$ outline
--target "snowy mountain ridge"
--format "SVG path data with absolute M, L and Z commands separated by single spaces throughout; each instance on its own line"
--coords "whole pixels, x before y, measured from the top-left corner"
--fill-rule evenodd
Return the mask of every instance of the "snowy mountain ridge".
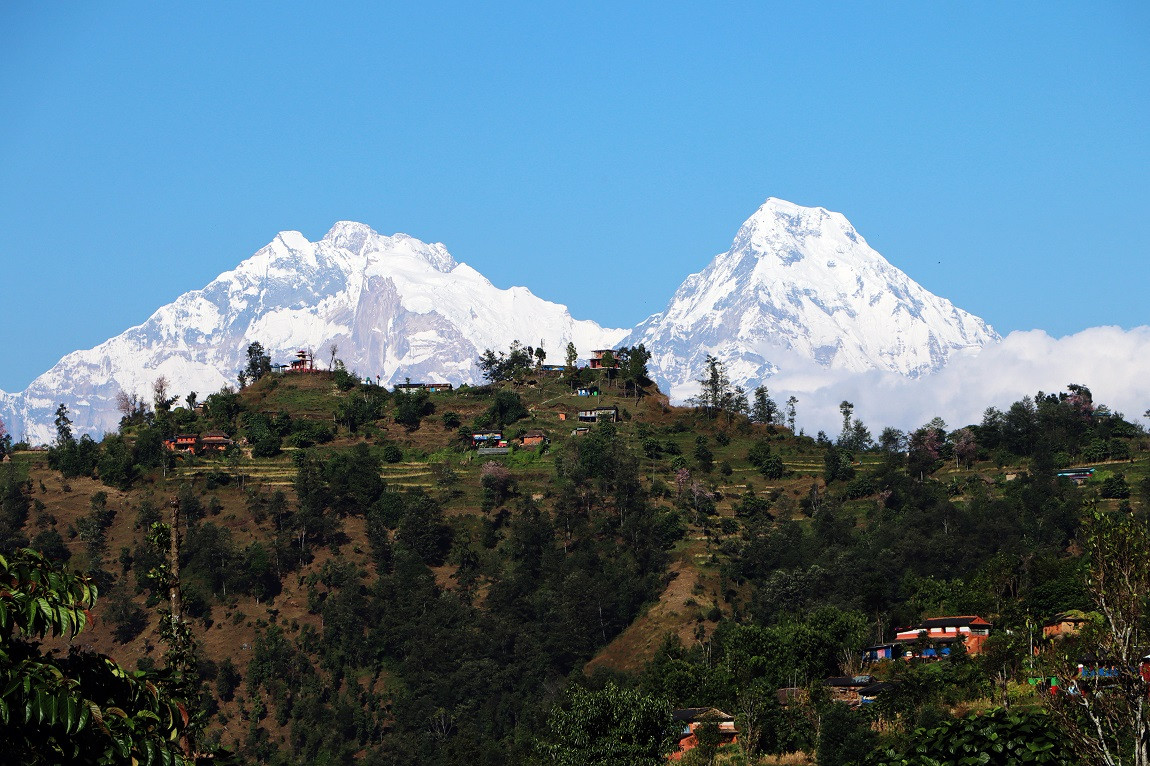
M 20 393 L 0 393 L 0 415 L 12 435 L 35 444 L 52 441 L 54 412 L 59 402 L 67 403 L 77 431 L 98 435 L 117 426 L 115 399 L 120 390 L 151 401 L 151 384 L 163 374 L 177 396 L 196 390 L 202 397 L 236 381 L 249 342 L 259 340 L 275 361 L 286 362 L 300 349 L 310 349 L 324 365 L 333 344 L 349 368 L 389 385 L 405 379 L 474 383 L 481 381 L 475 362 L 484 348 L 505 349 L 514 340 L 541 345 L 559 362 L 569 341 L 585 356 L 592 349 L 644 343 L 652 355 L 649 369 L 661 388 L 678 401 L 694 395 L 708 353 L 725 361 L 731 382 L 750 388 L 782 370 L 801 369 L 813 379 L 828 371 L 889 371 L 913 378 L 937 371 L 956 354 L 970 354 L 1000 338 L 985 322 L 927 291 L 873 250 L 841 214 L 770 198 L 741 226 L 730 248 L 683 282 L 663 312 L 653 315 L 630 332 L 572 318 L 566 307 L 537 298 L 525 287 L 498 288 L 466 263 L 458 263 L 441 243 L 429 244 L 404 234 L 382 236 L 364 224 L 341 220 L 316 243 L 295 231 L 282 231 L 266 246 L 201 289 L 185 293 L 140 324 L 93 348 L 70 353 Z
M 13 435 L 37 443 L 51 442 L 53 414 L 59 402 L 67 403 L 77 431 L 99 434 L 116 428 L 115 395 L 122 390 L 151 400 L 150 384 L 163 374 L 179 396 L 195 390 L 201 397 L 235 381 L 249 343 L 258 339 L 275 360 L 286 361 L 299 349 L 311 349 L 321 361 L 333 343 L 348 367 L 390 385 L 406 378 L 444 380 L 456 384 L 480 381 L 475 361 L 485 348 L 507 348 L 513 340 L 542 345 L 558 358 L 570 341 L 582 352 L 616 344 L 627 331 L 603 328 L 591 321 L 573 319 L 566 307 L 540 299 L 523 286 L 501 290 L 472 268 L 456 261 L 442 244 L 428 244 L 402 233 L 386 237 L 359 223 L 341 221 L 314 244 L 297 231 L 281 232 L 265 247 L 200 290 L 191 291 L 157 310 L 147 321 L 91 349 L 69 353 L 19 395 L 0 392 L 0 415 Z

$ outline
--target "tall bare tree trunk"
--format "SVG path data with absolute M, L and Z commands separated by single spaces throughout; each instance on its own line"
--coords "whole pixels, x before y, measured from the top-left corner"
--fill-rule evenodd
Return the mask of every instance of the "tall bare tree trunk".
M 180 521 L 180 503 L 177 497 L 170 502 L 171 512 L 169 565 L 170 571 L 169 594 L 171 609 L 171 619 L 174 627 L 178 625 L 182 617 L 182 605 L 181 601 L 179 561 L 180 535 L 179 529 Z

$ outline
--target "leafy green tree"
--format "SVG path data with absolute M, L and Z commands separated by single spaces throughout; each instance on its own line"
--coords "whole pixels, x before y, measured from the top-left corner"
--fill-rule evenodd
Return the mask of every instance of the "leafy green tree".
M 395 422 L 403 426 L 410 431 L 418 430 L 423 417 L 434 412 L 434 406 L 430 400 L 429 394 L 424 390 L 419 390 L 397 395 L 396 399 Z
M 59 447 L 72 443 L 74 439 L 72 428 L 72 421 L 68 414 L 66 404 L 60 403 L 55 414 L 54 424 L 57 432 L 56 446 Z
M 602 369 L 607 379 L 609 385 L 610 385 L 616 372 L 618 364 L 614 350 L 606 350 L 603 354 L 601 360 Z
M 942 439 L 939 429 L 929 425 L 912 432 L 909 438 L 908 451 L 908 472 L 913 476 L 917 476 L 920 481 L 938 468 L 941 455 Z
M 708 445 L 706 436 L 700 434 L 696 439 L 694 454 L 695 459 L 702 471 L 706 473 L 710 473 L 713 467 L 713 453 Z
M 220 699 L 229 703 L 234 697 L 234 693 L 242 681 L 242 677 L 231 658 L 227 657 L 222 662 L 217 670 L 216 681 L 216 692 Z
M 841 447 L 829 446 L 824 456 L 824 477 L 828 483 L 836 480 L 849 481 L 854 478 L 855 472 L 852 462 L 852 456 L 849 451 Z
M 625 382 L 625 391 L 628 386 L 634 391 L 637 398 L 641 397 L 643 389 L 649 382 L 649 375 L 647 365 L 652 355 L 642 343 L 638 345 L 620 350 L 620 355 L 622 362 L 622 372 Z
M 109 597 L 106 615 L 112 626 L 112 635 L 118 643 L 127 643 L 135 638 L 146 629 L 148 622 L 147 613 L 132 600 L 126 588 L 122 584 L 114 587 Z
M 819 766 L 852 766 L 858 763 L 861 756 L 873 751 L 876 735 L 870 730 L 869 721 L 843 703 L 832 703 L 823 713 L 819 733 L 817 748 L 817 758 Z
M 751 416 L 753 420 L 767 424 L 773 424 L 775 419 L 775 415 L 778 409 L 776 404 L 770 396 L 767 388 L 761 385 L 756 387 L 753 393 L 753 403 L 751 409 Z
M 12 437 L 7 431 L 7 429 L 2 419 L 0 419 L 0 459 L 12 452 Z
M 506 390 L 500 390 L 495 393 L 491 404 L 485 414 L 485 420 L 491 427 L 502 428 L 528 416 L 529 412 L 518 393 Z
M 230 433 L 234 430 L 237 418 L 244 408 L 241 397 L 234 391 L 226 387 L 217 392 L 212 394 L 205 399 L 205 407 L 208 419 L 217 428 Z
M 573 342 L 569 342 L 567 345 L 565 355 L 565 366 L 569 372 L 570 371 L 574 370 L 577 364 L 578 358 L 578 352 Z
M 140 671 L 127 672 L 107 656 L 74 651 L 63 659 L 42 651 L 40 643 L 47 635 L 73 638 L 87 626 L 98 595 L 91 582 L 27 549 L 0 557 L 0 578 L 6 585 L 0 596 L 0 739 L 4 744 L 4 759 L 13 763 L 36 764 L 76 763 L 81 764 L 130 763 L 166 765 L 192 763 L 179 746 L 188 719 L 182 705 L 170 696 L 163 678 Z
M 854 408 L 854 404 L 844 399 L 839 406 L 840 412 L 843 418 L 843 424 L 841 433 L 839 439 L 839 445 L 847 448 L 850 435 L 851 419 Z
M 260 342 L 256 341 L 248 345 L 246 352 L 246 366 L 244 370 L 247 380 L 251 383 L 255 383 L 271 371 L 271 359 Z
M 0 553 L 6 553 L 25 546 L 29 543 L 22 529 L 27 520 L 31 503 L 28 493 L 28 485 L 17 480 L 15 471 L 8 467 L 3 467 L 7 470 L 0 471 L 0 525 Z
M 102 482 L 106 485 L 124 490 L 129 489 L 135 476 L 135 462 L 132 449 L 124 437 L 118 434 L 110 434 L 103 440 L 101 453 L 96 467 Z
M 548 740 L 540 746 L 541 753 L 560 766 L 616 766 L 623 763 L 632 766 L 662 766 L 673 747 L 677 728 L 664 701 L 639 691 L 620 688 L 612 682 L 599 691 L 591 691 L 578 686 L 572 687 L 552 710 L 547 723 Z
M 441 507 L 436 501 L 422 492 L 409 494 L 405 500 L 405 510 L 396 535 L 397 540 L 412 550 L 429 566 L 437 566 L 443 563 L 450 548 L 452 537 L 452 529 L 445 521 Z
M 945 721 L 935 726 L 917 728 L 908 735 L 905 749 L 900 751 L 892 748 L 871 751 L 865 759 L 855 760 L 869 766 L 948 766 L 952 764 L 1001 764 L 1005 766 L 1023 766 L 1027 764 L 1049 764 L 1053 766 L 1068 766 L 1079 763 L 1068 749 L 1063 735 L 1048 715 L 1033 712 L 1023 713 L 1009 713 L 1000 708 Z
M 705 411 L 708 416 L 715 417 L 723 408 L 724 403 L 731 393 L 730 382 L 723 362 L 709 353 L 704 360 L 705 370 L 704 376 L 697 381 L 700 387 L 700 393 L 690 400 L 694 406 Z
M 489 382 L 496 383 L 521 379 L 534 367 L 535 361 L 533 355 L 535 350 L 525 346 L 514 340 L 508 352 L 496 352 L 490 349 L 486 349 L 477 361 L 477 365 L 484 376 Z
M 1125 478 L 1124 474 L 1119 473 L 1103 480 L 1100 493 L 1103 498 L 1112 499 L 1125 499 L 1130 497 L 1130 488 Z

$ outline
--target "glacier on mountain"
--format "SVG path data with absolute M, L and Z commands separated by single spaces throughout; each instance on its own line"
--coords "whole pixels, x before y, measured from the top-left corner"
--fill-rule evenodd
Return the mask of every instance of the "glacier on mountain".
M 879 369 L 914 378 L 939 370 L 954 354 L 973 353 L 1000 338 L 988 324 L 921 287 L 870 247 L 843 215 L 770 197 L 740 228 L 729 250 L 715 257 L 704 270 L 686 278 L 665 309 L 639 324 L 623 342 L 626 346 L 643 343 L 652 354 L 650 367 L 661 388 L 678 401 L 695 395 L 708 353 L 724 361 L 732 383 L 751 388 L 780 372 L 787 360 L 811 360 L 824 369 L 860 372 Z
M 298 231 L 281 232 L 271 243 L 200 290 L 190 291 L 155 312 L 147 321 L 91 349 L 71 352 L 19 394 L 0 393 L 0 415 L 15 438 L 25 438 L 34 444 L 51 442 L 54 411 L 60 402 L 68 406 L 76 431 L 98 435 L 117 427 L 116 395 L 120 390 L 151 400 L 151 385 L 160 375 L 167 377 L 173 394 L 199 393 L 201 398 L 233 382 L 245 363 L 248 343 L 258 340 L 276 361 L 286 362 L 298 349 L 309 349 L 326 365 L 332 344 L 349 368 L 388 385 L 409 379 L 472 383 L 480 381 L 475 361 L 485 348 L 507 348 L 513 340 L 543 347 L 556 359 L 572 341 L 582 353 L 616 344 L 627 332 L 572 318 L 566 307 L 538 298 L 523 286 L 500 290 L 467 264 L 457 263 L 442 244 L 429 244 L 404 234 L 384 237 L 361 223 L 337 222 L 321 240 L 311 243 Z

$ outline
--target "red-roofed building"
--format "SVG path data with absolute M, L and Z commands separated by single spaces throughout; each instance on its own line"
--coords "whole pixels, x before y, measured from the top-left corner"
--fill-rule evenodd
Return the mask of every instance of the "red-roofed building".
M 222 452 L 232 445 L 233 441 L 228 437 L 226 433 L 216 431 L 206 433 L 200 438 L 201 451 L 206 452 Z
M 166 448 L 171 451 L 195 452 L 199 438 L 197 434 L 178 434 L 172 438 L 164 441 Z
M 910 649 L 907 655 L 928 658 L 936 658 L 947 655 L 950 651 L 948 645 L 958 641 L 962 642 L 968 654 L 978 654 L 989 635 L 992 625 L 979 616 L 950 616 L 924 619 L 920 624 L 898 630 L 895 637 L 895 642 L 909 646 L 922 641 L 924 645 L 920 650 Z

